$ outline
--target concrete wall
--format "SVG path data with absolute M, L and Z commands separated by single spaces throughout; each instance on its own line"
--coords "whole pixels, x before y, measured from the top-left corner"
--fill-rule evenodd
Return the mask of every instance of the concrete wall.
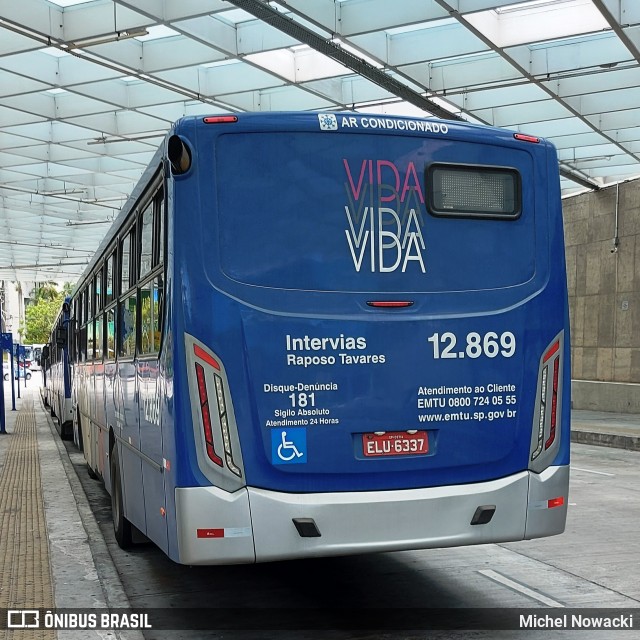
M 640 179 L 616 186 L 563 200 L 571 324 L 572 356 L 572 378 L 579 380 L 632 383 L 640 383 Z M 613 252 L 616 223 L 616 199 L 618 203 L 618 230 L 619 242 L 617 250 Z M 640 387 L 631 386 L 632 392 L 640 394 Z

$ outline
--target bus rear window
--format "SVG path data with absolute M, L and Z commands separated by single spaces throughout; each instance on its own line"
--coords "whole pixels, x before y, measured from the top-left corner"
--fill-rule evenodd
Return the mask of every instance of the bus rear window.
M 519 175 L 528 175 L 533 169 L 530 156 L 521 150 L 506 150 L 498 145 L 443 141 L 419 137 L 366 134 L 276 133 L 226 133 L 217 138 L 215 176 L 220 270 L 230 280 L 252 286 L 291 290 L 389 293 L 484 290 L 517 285 L 531 279 L 535 272 L 535 220 L 531 185 L 524 185 L 523 216 L 512 213 L 520 208 Z M 440 193 L 434 197 L 424 179 L 426 172 L 441 184 L 448 184 L 447 174 L 453 174 L 459 190 L 452 195 Z M 447 217 L 429 215 L 429 201 L 435 200 Z M 488 225 L 476 215 L 480 210 L 485 217 L 504 218 Z M 467 156 L 484 161 L 465 164 L 458 159 Z M 510 169 L 499 168 L 506 159 Z M 486 184 L 476 188 L 473 181 Z M 452 157 L 449 163 L 439 159 Z
M 516 219 L 521 213 L 521 200 L 520 177 L 517 171 L 507 168 L 442 164 L 431 164 L 426 170 L 426 191 L 429 195 L 428 202 L 431 214 L 438 216 L 452 216 L 486 218 L 505 218 Z

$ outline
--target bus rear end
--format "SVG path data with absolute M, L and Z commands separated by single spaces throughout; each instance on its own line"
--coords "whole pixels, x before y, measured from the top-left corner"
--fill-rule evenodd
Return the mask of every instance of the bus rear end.
M 177 307 L 177 356 L 187 371 L 189 402 L 182 408 L 195 471 L 184 461 L 177 476 L 176 516 L 181 563 L 245 562 L 518 540 L 562 533 L 566 518 L 569 464 L 569 347 L 566 281 L 557 161 L 553 146 L 537 138 L 463 124 L 358 114 L 265 114 L 181 122 L 175 132 L 192 151 L 193 167 L 174 181 L 174 207 L 189 207 L 194 214 L 175 224 L 175 264 L 182 264 L 182 296 Z

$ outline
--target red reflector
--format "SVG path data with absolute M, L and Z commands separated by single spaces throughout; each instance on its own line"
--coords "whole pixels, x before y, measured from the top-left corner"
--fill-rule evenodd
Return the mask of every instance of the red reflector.
M 553 499 L 548 500 L 547 504 L 548 508 L 553 508 L 561 506 L 563 506 L 564 502 L 564 498 L 565 497 L 561 496 Z
M 224 529 L 197 529 L 197 538 L 224 538 Z
M 559 349 L 559 341 L 556 341 L 552 346 L 546 353 L 543 358 L 543 363 L 546 363 Z
M 212 116 L 203 118 L 204 123 L 210 124 L 233 123 L 238 121 L 238 116 L 225 115 L 227 116 Z
M 194 345 L 194 352 L 197 357 L 203 360 L 207 363 L 219 371 L 221 370 L 219 363 L 211 356 L 200 347 L 198 345 Z
M 413 305 L 413 301 L 368 301 L 367 304 L 369 306 L 379 308 L 396 308 L 409 307 Z
M 515 132 L 514 137 L 514 138 L 518 140 L 533 143 L 539 143 L 541 139 L 535 136 L 533 136 L 524 134 L 516 133 Z

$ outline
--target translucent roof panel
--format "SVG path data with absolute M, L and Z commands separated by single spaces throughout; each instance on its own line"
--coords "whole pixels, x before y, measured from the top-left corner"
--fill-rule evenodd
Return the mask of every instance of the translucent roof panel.
M 635 0 L 342 0 L 182 0 L 25 0 L 3 3 L 0 12 L 0 280 L 75 280 L 84 268 L 173 121 L 185 115 L 255 110 L 359 110 L 364 112 L 452 118 L 494 125 L 547 137 L 558 147 L 563 195 L 640 176 L 640 3 Z

